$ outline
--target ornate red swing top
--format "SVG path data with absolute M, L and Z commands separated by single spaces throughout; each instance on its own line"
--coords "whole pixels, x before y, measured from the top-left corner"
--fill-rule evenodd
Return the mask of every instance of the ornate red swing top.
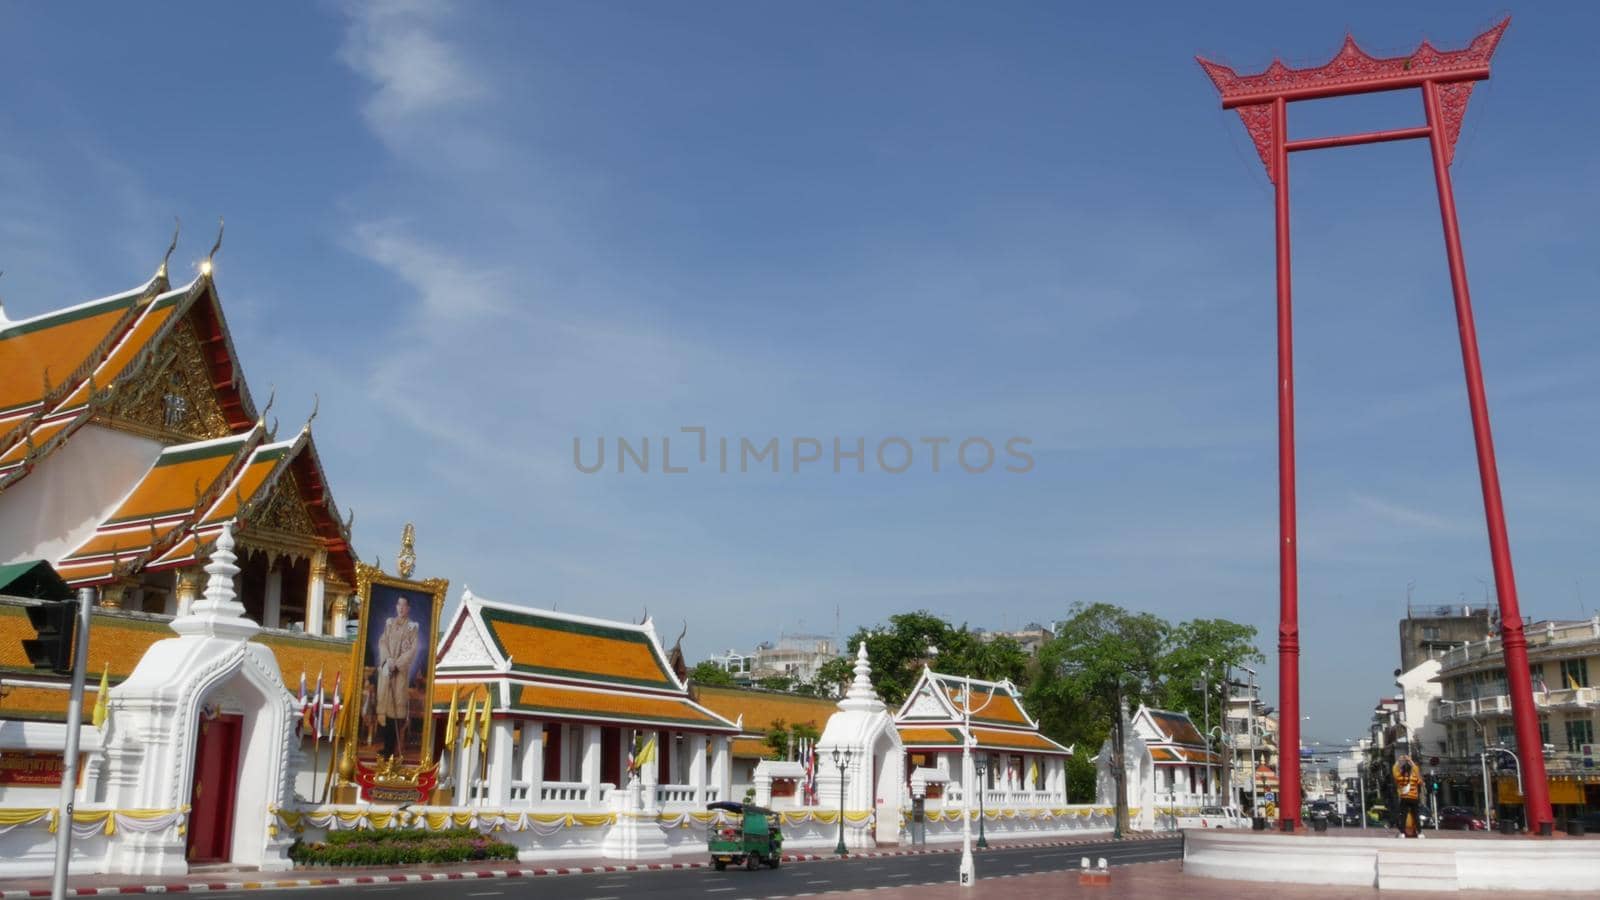
M 1348 34 L 1339 52 L 1325 65 L 1295 70 L 1276 58 L 1262 73 L 1240 76 L 1233 68 L 1201 58 L 1196 59 L 1220 91 L 1223 108 L 1237 110 L 1271 176 L 1273 144 L 1273 104 L 1280 98 L 1286 102 L 1410 88 L 1434 83 L 1438 92 L 1447 164 L 1451 158 L 1474 82 L 1490 78 L 1489 62 L 1510 21 L 1509 17 L 1473 39 L 1465 49 L 1441 52 L 1425 40 L 1411 55 L 1378 59 L 1363 51 Z M 1426 127 L 1364 136 L 1370 140 L 1389 140 L 1427 136 Z M 1287 143 L 1291 151 L 1356 141 L 1328 139 Z

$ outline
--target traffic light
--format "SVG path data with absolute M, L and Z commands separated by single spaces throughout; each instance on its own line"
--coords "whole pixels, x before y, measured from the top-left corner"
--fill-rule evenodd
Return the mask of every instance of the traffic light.
M 73 648 L 77 622 L 78 605 L 75 600 L 47 601 L 27 608 L 27 615 L 37 634 L 35 638 L 22 640 L 24 650 L 34 669 L 51 670 L 60 673 L 71 672 L 73 664 Z

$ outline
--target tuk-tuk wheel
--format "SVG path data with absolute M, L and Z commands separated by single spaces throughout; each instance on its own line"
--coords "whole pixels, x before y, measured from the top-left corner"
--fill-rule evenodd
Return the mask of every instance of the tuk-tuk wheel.
M 756 853 L 748 853 L 745 857 L 745 866 L 748 871 L 755 871 L 761 866 L 761 858 Z
M 775 853 L 768 859 L 767 863 L 770 868 L 775 869 L 779 868 L 781 861 L 781 853 Z
M 725 871 L 727 866 L 726 862 L 719 860 L 714 860 L 713 864 L 715 871 Z

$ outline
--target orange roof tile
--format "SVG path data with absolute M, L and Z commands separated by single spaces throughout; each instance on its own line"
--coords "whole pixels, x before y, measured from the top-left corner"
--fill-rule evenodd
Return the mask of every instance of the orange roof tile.
M 971 720 L 1001 724 L 1031 726 L 1030 722 L 1012 693 L 1006 687 L 974 679 L 972 705 L 976 708 L 988 703 L 980 712 L 974 712 Z M 963 679 L 934 673 L 934 678 L 938 679 L 951 701 L 959 711 L 962 707 L 961 694 L 965 686 Z
M 674 727 L 693 726 L 723 732 L 731 730 L 731 725 L 718 717 L 705 712 L 686 699 L 647 695 L 614 693 L 551 685 L 523 685 L 513 692 L 515 709 L 558 718 L 583 719 L 607 719 Z
M 42 447 L 70 424 L 70 418 L 53 421 L 43 424 L 33 429 L 32 434 L 32 448 L 38 448 Z M 6 466 L 21 462 L 31 450 L 28 440 L 20 440 L 0 456 L 0 466 Z
M 188 290 L 170 292 L 156 299 L 139 318 L 133 328 L 119 342 L 103 362 L 95 369 L 94 382 L 97 387 L 104 388 L 121 376 L 178 309 L 189 294 Z M 90 383 L 86 378 L 69 397 L 59 405 L 58 409 L 68 409 L 89 401 Z
M 731 742 L 731 755 L 740 758 L 750 758 L 771 759 L 777 757 L 777 753 L 764 739 L 752 738 L 737 738 Z
M 1202 746 L 1206 743 L 1191 719 L 1186 714 L 1162 710 L 1148 709 L 1149 714 L 1157 726 L 1167 737 L 1173 743 Z
M 1044 753 L 1062 754 L 1068 752 L 1066 748 L 1034 731 L 1014 731 L 973 727 L 973 733 L 980 748 L 1025 750 Z M 962 742 L 960 729 L 953 727 L 944 728 L 916 727 L 898 727 L 902 743 L 908 747 L 944 747 L 959 748 Z
M 196 491 L 204 492 L 211 488 L 229 467 L 250 437 L 249 433 L 216 440 L 170 447 L 162 453 L 153 467 L 106 521 L 107 525 L 194 510 Z
M 56 386 L 62 385 L 125 321 L 124 316 L 146 292 L 143 286 L 135 290 L 57 312 L 10 324 L 0 331 L 0 371 L 14 374 L 0 380 L 0 411 L 7 411 L 37 403 L 43 399 L 46 376 Z
M 538 610 L 513 610 L 487 605 L 481 607 L 481 617 L 502 656 L 511 658 L 514 671 L 610 683 L 635 685 L 676 691 L 680 689 L 650 637 L 641 628 L 602 624 L 595 620 L 579 621 Z
M 833 712 L 837 711 L 837 704 L 834 700 L 750 689 L 713 686 L 692 685 L 691 695 L 698 703 L 731 721 L 737 721 L 741 716 L 747 733 L 765 732 L 775 722 L 780 720 L 790 725 L 803 724 L 812 726 L 820 732 Z

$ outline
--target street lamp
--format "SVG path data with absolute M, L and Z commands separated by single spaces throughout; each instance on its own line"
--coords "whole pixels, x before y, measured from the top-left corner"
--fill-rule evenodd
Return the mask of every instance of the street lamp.
M 981 759 L 974 762 L 974 772 L 977 778 L 980 813 L 978 821 L 979 829 L 979 834 L 976 846 L 980 849 L 988 849 L 985 833 L 985 826 L 984 795 L 986 787 L 985 776 L 990 765 Z
M 841 750 L 835 746 L 830 757 L 839 770 L 840 780 L 840 795 L 838 840 L 835 851 L 839 856 L 847 856 L 847 851 L 844 834 L 845 820 L 845 797 L 846 771 L 852 759 L 852 750 L 848 749 Z
M 987 700 L 975 710 L 971 703 L 972 686 L 970 677 L 965 677 L 962 692 L 963 733 L 962 854 L 959 872 L 959 884 L 963 887 L 971 887 L 975 880 L 975 864 L 973 859 L 970 809 L 972 788 L 977 786 L 981 806 L 982 800 L 982 787 L 976 784 L 976 776 L 969 778 L 968 773 L 973 772 L 972 748 L 977 744 L 971 728 L 971 721 L 973 713 L 981 713 L 995 698 L 992 689 Z

